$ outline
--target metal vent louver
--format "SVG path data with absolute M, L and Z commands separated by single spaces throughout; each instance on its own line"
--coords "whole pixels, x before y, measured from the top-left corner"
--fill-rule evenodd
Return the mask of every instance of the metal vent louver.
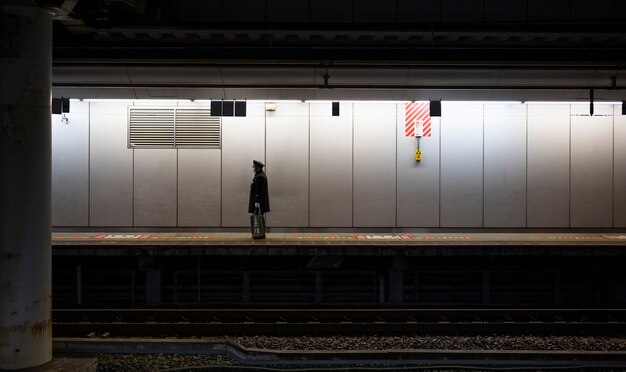
M 220 118 L 210 116 L 210 109 L 206 108 L 181 108 L 176 110 L 176 145 L 179 147 L 187 146 L 196 147 L 220 148 Z
M 130 147 L 174 147 L 175 110 L 172 108 L 129 107 L 129 141 Z
M 129 148 L 136 148 L 140 147 L 149 148 L 172 148 L 179 147 L 202 148 L 221 148 L 221 118 L 210 116 L 210 108 L 184 107 L 143 107 L 129 106 Z

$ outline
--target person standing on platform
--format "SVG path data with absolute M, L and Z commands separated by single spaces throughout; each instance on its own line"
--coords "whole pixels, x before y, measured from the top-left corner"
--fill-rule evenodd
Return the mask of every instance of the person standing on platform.
M 254 177 L 252 181 L 250 191 L 248 212 L 253 214 L 257 213 L 262 216 L 263 226 L 263 235 L 259 238 L 264 238 L 265 216 L 263 215 L 267 212 L 270 212 L 268 185 L 267 177 L 263 170 L 264 165 L 261 161 L 253 160 Z

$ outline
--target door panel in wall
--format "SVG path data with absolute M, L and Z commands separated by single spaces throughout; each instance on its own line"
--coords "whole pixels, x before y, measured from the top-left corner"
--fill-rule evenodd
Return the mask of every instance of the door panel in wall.
M 614 124 L 614 227 L 626 227 L 626 116 L 621 115 L 622 105 L 615 105 Z
M 484 227 L 526 227 L 526 106 L 522 104 L 485 104 L 484 125 L 485 129 L 484 140 Z
M 249 103 L 247 105 L 247 117 L 222 117 L 222 226 L 234 227 L 239 226 L 250 226 L 248 207 L 250 187 L 253 177 L 252 160 L 266 161 L 264 148 L 265 140 L 265 113 L 264 104 L 259 102 Z M 270 193 L 272 184 L 270 179 Z
M 178 226 L 220 226 L 221 210 L 221 149 L 178 149 Z
M 397 148 L 397 227 L 439 227 L 439 183 L 440 161 L 439 147 L 440 143 L 440 117 L 431 117 L 431 136 L 420 138 L 420 148 L 422 152 L 422 161 L 415 161 L 415 151 L 417 147 L 417 137 L 407 137 L 405 131 L 405 103 L 399 103 L 397 109 Z
M 444 102 L 442 106 L 441 129 L 441 227 L 483 227 L 483 104 L 461 104 Z
M 396 226 L 396 103 L 354 103 L 354 166 L 353 197 L 353 222 L 355 227 L 391 227 Z
M 305 103 L 278 103 L 275 112 L 267 112 L 266 119 L 266 135 L 267 171 L 271 212 L 267 218 L 267 226 L 299 227 L 308 226 L 309 220 L 309 105 Z
M 570 165 L 569 152 L 570 130 L 570 105 L 537 105 L 528 104 L 528 115 L 527 176 L 527 227 L 569 227 L 569 174 Z
M 116 102 L 90 102 L 90 226 L 133 226 L 133 150 L 128 149 L 128 137 L 127 106 L 132 105 L 132 101 L 120 101 Z
M 571 116 L 571 227 L 612 227 L 613 223 L 613 116 Z
M 331 102 L 317 103 L 310 103 L 311 118 L 310 123 L 310 227 L 352 227 L 352 103 L 340 102 L 340 116 L 332 116 L 332 109 Z
M 52 178 L 51 182 L 52 190 L 52 226 L 88 226 L 89 218 L 89 102 L 71 101 L 72 113 L 66 113 L 67 122 L 62 121 L 61 115 L 52 115 L 51 123 L 52 159 Z
M 134 226 L 176 226 L 177 220 L 177 183 L 176 179 L 177 169 L 177 149 L 134 149 Z

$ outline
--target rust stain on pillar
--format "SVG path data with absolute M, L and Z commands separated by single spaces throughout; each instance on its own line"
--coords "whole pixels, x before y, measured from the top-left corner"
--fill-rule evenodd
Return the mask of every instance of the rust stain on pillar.
M 30 327 L 31 334 L 36 337 L 45 336 L 48 332 L 48 334 L 51 333 L 52 323 L 52 319 L 50 318 L 46 321 L 44 321 L 36 323 Z

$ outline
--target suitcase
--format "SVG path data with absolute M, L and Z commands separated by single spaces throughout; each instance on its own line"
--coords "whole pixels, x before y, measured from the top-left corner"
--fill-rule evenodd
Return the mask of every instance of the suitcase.
M 265 238 L 265 221 L 264 217 L 260 213 L 260 209 L 256 208 L 254 213 L 250 216 L 252 237 L 254 239 L 261 239 Z

